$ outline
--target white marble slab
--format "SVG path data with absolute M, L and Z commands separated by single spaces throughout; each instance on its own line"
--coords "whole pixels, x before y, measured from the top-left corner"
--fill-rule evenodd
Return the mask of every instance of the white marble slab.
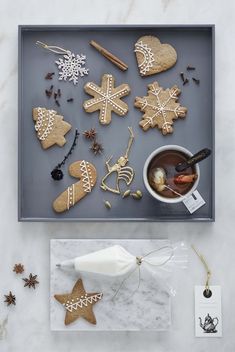
M 169 283 L 169 274 L 165 271 L 166 285 L 158 277 L 159 271 L 163 273 L 164 268 L 162 267 L 148 269 L 144 264 L 141 265 L 140 272 L 140 285 L 138 289 L 139 279 L 139 275 L 138 270 L 129 277 L 121 287 L 124 277 L 118 278 L 105 277 L 101 275 L 95 275 L 84 273 L 80 274 L 67 269 L 57 269 L 56 264 L 68 259 L 86 254 L 118 244 L 122 246 L 133 255 L 137 256 L 146 254 L 158 248 L 169 245 L 169 241 L 153 240 L 51 240 L 51 284 L 50 313 L 51 329 L 68 331 L 73 330 L 79 331 L 84 330 L 89 331 L 106 330 L 166 330 L 170 328 L 171 324 L 171 302 L 168 281 Z M 84 286 L 87 292 L 103 292 L 103 299 L 94 306 L 94 311 L 97 321 L 97 325 L 93 325 L 82 319 L 77 320 L 76 322 L 68 326 L 64 325 L 65 308 L 53 298 L 54 294 L 60 294 L 71 292 L 73 286 L 79 277 L 82 277 Z M 119 288 L 121 288 L 115 298 L 113 297 Z

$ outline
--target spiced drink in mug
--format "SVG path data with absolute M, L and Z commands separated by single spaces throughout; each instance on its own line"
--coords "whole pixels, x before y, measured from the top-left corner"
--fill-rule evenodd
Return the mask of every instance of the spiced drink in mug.
M 176 170 L 177 165 L 182 165 L 188 162 L 186 161 L 194 155 L 191 152 L 185 148 L 175 145 L 167 145 L 169 146 L 164 146 L 154 151 L 147 159 L 144 166 L 143 175 L 145 185 L 150 194 L 155 198 L 166 203 L 178 203 L 185 199 L 185 197 L 190 195 L 198 186 L 200 175 L 200 170 L 198 164 L 190 165 L 180 172 Z

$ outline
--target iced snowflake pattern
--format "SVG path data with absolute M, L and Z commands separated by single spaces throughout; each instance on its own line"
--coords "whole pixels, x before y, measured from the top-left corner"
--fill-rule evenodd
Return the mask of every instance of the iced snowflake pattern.
M 94 97 L 93 99 L 85 100 L 83 106 L 85 111 L 91 113 L 95 111 L 100 110 L 99 120 L 101 124 L 106 125 L 111 124 L 112 111 L 114 111 L 117 115 L 121 116 L 125 116 L 128 111 L 128 106 L 125 102 L 121 100 L 122 97 L 127 96 L 130 92 L 130 88 L 128 84 L 122 84 L 114 88 L 115 83 L 115 79 L 113 75 L 109 74 L 103 74 L 101 81 L 101 86 L 96 85 L 95 83 L 91 82 L 86 83 L 84 87 L 85 92 Z
M 139 124 L 144 131 L 146 131 L 150 128 L 155 128 L 159 129 L 162 133 L 164 135 L 171 133 L 173 133 L 173 120 L 180 118 L 184 118 L 187 112 L 187 108 L 180 105 L 177 101 L 179 96 L 181 92 L 179 88 L 175 85 L 173 87 L 165 89 L 159 86 L 158 82 L 154 82 L 148 85 L 148 95 L 143 97 L 136 97 L 135 101 L 134 106 L 141 110 L 144 114 Z
M 67 51 L 67 54 L 63 55 L 63 59 L 61 58 L 60 57 L 58 61 L 55 61 L 58 67 L 59 71 L 59 80 L 63 80 L 67 81 L 67 78 L 69 81 L 73 81 L 74 86 L 78 83 L 79 77 L 83 77 L 84 75 L 88 75 L 89 70 L 85 67 L 82 67 L 85 65 L 86 61 L 86 56 L 83 54 L 78 55 L 80 54 L 74 55 L 76 54 L 69 52 L 71 51 Z

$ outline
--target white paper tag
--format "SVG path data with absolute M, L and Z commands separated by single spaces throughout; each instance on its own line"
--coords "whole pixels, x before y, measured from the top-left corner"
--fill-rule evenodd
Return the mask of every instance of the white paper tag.
M 191 214 L 193 213 L 204 205 L 205 203 L 204 199 L 202 197 L 198 191 L 196 190 L 188 197 L 184 200 L 183 201 L 184 204 Z
M 205 286 L 195 286 L 195 337 L 222 337 L 222 323 L 221 300 L 221 286 L 210 286 L 210 290 L 211 296 L 206 298 L 204 295 L 205 290 Z

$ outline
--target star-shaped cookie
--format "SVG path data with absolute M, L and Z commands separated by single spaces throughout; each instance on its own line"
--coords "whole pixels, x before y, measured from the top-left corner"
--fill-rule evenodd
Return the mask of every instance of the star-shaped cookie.
M 89 94 L 95 98 L 84 101 L 83 106 L 86 112 L 91 113 L 95 111 L 100 110 L 99 118 L 100 124 L 107 125 L 111 123 L 111 119 L 112 111 L 116 113 L 117 115 L 122 116 L 126 115 L 128 111 L 128 105 L 120 99 L 130 93 L 130 88 L 128 84 L 123 84 L 114 88 L 115 80 L 113 75 L 109 74 L 103 74 L 101 81 L 101 87 L 97 86 L 95 83 L 91 82 L 86 83 L 84 87 L 85 92 Z
M 96 318 L 93 312 L 93 305 L 101 299 L 103 295 L 102 293 L 86 293 L 83 284 L 82 279 L 79 279 L 75 284 L 73 288 L 71 293 L 65 294 L 54 295 L 55 299 L 63 305 L 66 310 L 65 321 L 65 326 L 70 324 L 79 318 L 82 317 L 92 324 L 96 324 Z

